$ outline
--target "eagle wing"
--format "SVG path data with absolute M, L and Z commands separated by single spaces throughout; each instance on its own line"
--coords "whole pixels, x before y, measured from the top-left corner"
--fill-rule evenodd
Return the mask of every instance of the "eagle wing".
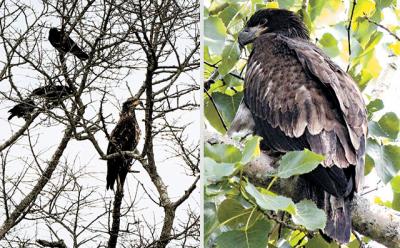
M 308 148 L 315 152 L 326 155 L 323 166 L 328 167 L 335 165 L 340 168 L 346 168 L 350 165 L 356 165 L 356 185 L 359 185 L 363 174 L 364 163 L 365 143 L 367 128 L 366 113 L 363 100 L 360 92 L 351 78 L 335 64 L 318 48 L 307 41 L 289 38 L 275 34 L 264 34 L 255 41 L 253 51 L 249 59 L 245 82 L 245 102 L 252 113 L 256 123 L 256 132 L 265 138 L 264 142 L 273 150 L 284 152 Z

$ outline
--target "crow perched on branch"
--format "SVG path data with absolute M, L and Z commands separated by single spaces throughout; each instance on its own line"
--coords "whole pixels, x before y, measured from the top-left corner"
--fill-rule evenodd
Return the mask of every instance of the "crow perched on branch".
M 74 89 L 68 86 L 52 85 L 48 85 L 46 86 L 40 87 L 32 91 L 29 97 L 18 104 L 8 111 L 10 114 L 8 120 L 11 120 L 15 116 L 21 118 L 25 118 L 31 113 L 32 113 L 36 106 L 36 104 L 33 99 L 40 97 L 46 100 L 51 103 L 53 107 L 59 104 L 66 97 L 74 93 Z
M 58 51 L 66 53 L 70 52 L 81 60 L 86 60 L 89 58 L 88 54 L 83 51 L 70 37 L 64 37 L 65 35 L 64 33 L 60 31 L 56 28 L 51 28 L 49 32 L 49 40 L 53 47 L 55 47 Z
M 253 47 L 247 66 L 244 88 L 244 100 L 236 116 L 249 116 L 253 119 L 245 121 L 253 126 L 246 128 L 254 130 L 257 135 L 263 137 L 261 148 L 279 153 L 307 149 L 325 156 L 325 160 L 313 171 L 300 177 L 306 182 L 306 197 L 314 201 L 327 214 L 327 223 L 323 232 L 329 237 L 341 243 L 348 243 L 351 232 L 351 220 L 350 205 L 354 192 L 361 189 L 361 183 L 364 173 L 364 163 L 367 128 L 367 121 L 365 105 L 361 94 L 352 78 L 338 66 L 320 49 L 310 42 L 308 31 L 300 18 L 291 11 L 276 9 L 263 9 L 258 11 L 251 17 L 238 37 L 239 44 L 243 46 L 252 43 Z
M 16 105 L 8 111 L 10 113 L 10 117 L 9 115 L 8 120 L 10 120 L 15 116 L 17 116 L 19 118 L 26 118 L 32 113 L 35 108 L 35 104 L 33 100 L 28 98 L 28 99 L 23 100 L 22 102 Z
M 72 94 L 73 94 L 74 90 L 70 87 L 69 86 L 53 85 L 48 85 L 46 86 L 40 87 L 32 91 L 31 95 L 29 96 L 36 97 L 42 97 L 47 99 L 51 101 L 53 100 L 60 100 Z
M 120 118 L 111 135 L 107 151 L 107 155 L 118 153 L 125 151 L 133 151 L 136 147 L 139 141 L 141 131 L 140 130 L 135 114 L 135 108 L 139 105 L 143 106 L 141 100 L 132 97 L 123 103 L 123 107 L 120 114 Z M 115 181 L 117 180 L 117 187 L 123 187 L 125 179 L 131 167 L 132 157 L 120 155 L 120 156 L 107 160 L 107 182 L 106 189 L 113 189 Z

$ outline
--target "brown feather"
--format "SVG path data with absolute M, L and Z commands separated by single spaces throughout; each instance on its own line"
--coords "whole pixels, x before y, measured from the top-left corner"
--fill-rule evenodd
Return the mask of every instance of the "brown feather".
M 312 151 L 325 154 L 326 159 L 323 165 L 329 167 L 335 164 L 342 169 L 351 166 L 365 166 L 357 162 L 363 154 L 357 152 L 361 146 L 360 142 L 364 139 L 364 147 L 367 127 L 365 106 L 360 92 L 350 77 L 337 66 L 317 47 L 305 40 L 290 38 L 276 34 L 268 33 L 261 36 L 254 41 L 253 53 L 249 59 L 245 82 L 245 102 L 253 115 L 269 123 L 272 128 L 278 129 L 288 137 L 295 138 L 305 137 Z M 270 148 L 279 147 L 280 151 L 288 151 L 297 145 L 284 145 L 290 143 L 285 139 L 282 144 L 276 143 Z

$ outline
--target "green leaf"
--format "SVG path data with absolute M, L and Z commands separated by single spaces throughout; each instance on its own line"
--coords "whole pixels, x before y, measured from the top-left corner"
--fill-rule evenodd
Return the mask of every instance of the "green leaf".
M 291 246 L 296 247 L 294 246 L 298 245 L 302 247 L 305 245 L 302 243 L 308 243 L 304 239 L 306 235 L 304 232 L 297 230 L 294 231 L 292 231 L 289 238 L 289 242 Z
M 225 232 L 218 236 L 217 243 L 219 248 L 233 248 L 231 247 L 240 248 L 263 248 L 267 246 L 268 240 L 268 234 L 272 228 L 272 224 L 268 221 L 264 219 L 259 219 L 251 228 L 243 230 L 236 230 Z
M 398 41 L 393 43 L 392 43 L 388 45 L 388 46 L 393 53 L 395 55 L 399 56 L 400 54 L 400 41 Z
M 211 53 L 219 53 L 224 45 L 226 34 L 226 29 L 224 24 L 220 18 L 214 16 L 210 16 L 204 20 L 204 26 L 205 38 L 204 36 L 205 45 L 207 45 Z
M 294 5 L 295 1 L 296 0 L 278 0 L 278 1 L 280 8 L 284 9 L 288 9 L 290 8 Z
M 204 61 L 205 61 L 211 64 L 217 64 L 221 59 L 221 57 L 219 55 L 213 54 L 210 53 L 208 46 L 204 46 Z M 213 72 L 214 68 L 210 66 L 209 68 L 210 68 Z
M 205 156 L 208 157 L 212 158 L 214 160 L 219 163 L 223 162 L 230 163 L 236 163 L 240 161 L 242 159 L 241 152 L 239 149 L 232 145 L 220 144 L 216 144 L 212 145 L 206 142 L 205 147 Z
M 330 57 L 334 57 L 338 55 L 340 52 L 338 48 L 338 43 L 336 39 L 333 35 L 329 33 L 325 33 L 319 41 L 319 42 L 324 50 Z
M 254 136 L 247 140 L 244 148 L 245 149 L 243 149 L 241 162 L 242 164 L 246 164 L 250 162 L 255 158 L 259 156 L 260 154 L 259 144 L 262 138 L 258 136 Z
M 375 165 L 374 166 L 374 162 L 372 158 L 367 154 L 365 158 L 365 165 L 364 174 L 365 176 L 369 174 L 371 172 Z
M 240 79 L 236 77 L 231 75 L 232 74 L 226 74 L 223 78 L 224 83 L 225 81 L 226 86 L 235 87 L 239 87 L 239 86 L 243 87 L 243 80 Z M 233 73 L 237 72 L 235 70 L 231 72 Z M 239 75 L 239 72 L 235 74 Z
M 259 7 L 264 7 L 264 5 L 266 9 L 267 8 L 278 9 L 279 7 L 279 3 L 274 1 L 269 2 L 265 3 L 265 6 L 263 2 L 263 4 L 259 4 L 262 5 Z
M 228 4 L 225 0 L 213 0 L 215 1 L 211 1 L 211 3 L 208 9 L 209 13 L 209 15 L 217 15 L 227 7 L 229 6 L 229 2 Z
M 222 54 L 222 59 L 221 63 L 219 67 L 219 73 L 223 76 L 227 74 L 233 68 L 240 57 L 240 50 L 238 45 L 237 42 L 229 42 L 224 48 Z
M 313 21 L 315 20 L 317 16 L 319 16 L 324 6 L 327 1 L 323 0 L 310 0 L 310 2 L 308 8 L 309 14 L 312 22 Z
M 388 208 L 392 208 L 392 202 L 390 201 L 383 201 L 381 197 L 377 196 L 375 196 L 374 201 L 374 203 L 380 205 L 380 206 L 384 206 Z
M 376 8 L 381 10 L 386 7 L 392 6 L 396 6 L 397 2 L 396 0 L 375 0 L 377 6 L 378 7 Z
M 237 200 L 228 198 L 221 203 L 218 208 L 218 219 L 219 223 L 223 223 L 233 229 L 238 229 L 248 227 L 250 227 L 263 215 L 254 208 L 247 208 L 243 207 L 241 203 Z
M 220 197 L 226 195 L 232 194 L 233 195 L 237 195 L 239 194 L 239 190 L 236 188 L 231 186 L 228 181 L 226 181 L 216 184 L 212 184 L 206 185 L 205 190 L 204 188 L 204 193 L 206 197 L 216 197 L 214 196 Z
M 229 23 L 228 27 L 227 25 L 228 33 L 230 34 L 237 39 L 238 35 L 239 32 L 244 28 L 245 24 L 245 22 L 242 17 L 238 12 L 237 15 L 235 15 Z
M 236 169 L 234 164 L 224 163 L 218 163 L 211 159 L 207 157 L 205 159 L 204 157 L 205 173 L 205 177 L 206 181 L 210 183 L 214 183 L 219 181 L 223 179 L 224 177 L 228 177 L 234 173 Z
M 379 177 L 385 184 L 391 180 L 396 175 L 400 168 L 400 147 L 393 145 L 380 145 L 373 139 L 369 138 L 367 145 L 367 153 L 373 160 L 375 165 L 375 169 Z
M 388 137 L 388 136 L 382 129 L 378 122 L 373 121 L 369 121 L 368 124 L 368 135 L 371 137 Z
M 389 112 L 384 115 L 381 118 L 378 122 L 381 128 L 381 129 L 388 135 L 386 136 L 392 139 L 397 139 L 400 129 L 400 121 L 396 114 L 393 112 Z
M 204 205 L 203 216 L 204 214 L 204 229 L 205 239 L 207 243 L 208 238 L 212 232 L 218 225 L 217 213 L 215 204 L 212 202 L 205 202 Z
M 210 97 L 205 97 L 204 100 L 204 114 L 207 120 L 211 126 L 221 133 L 225 133 L 227 131 L 226 130 L 223 125 L 219 115 L 218 114 L 217 110 L 212 102 L 209 98 Z
M 356 4 L 353 15 L 353 20 L 357 20 L 358 18 L 363 16 L 365 15 L 370 16 L 374 13 L 375 9 L 375 2 L 372 0 L 358 0 L 356 3 Z M 357 27 L 357 23 L 353 21 L 352 28 L 355 30 Z M 350 17 L 351 13 L 351 11 L 349 11 L 349 16 L 347 17 Z
M 383 109 L 384 107 L 383 101 L 380 99 L 376 99 L 374 100 L 369 102 L 369 104 L 367 106 L 367 110 L 369 114 L 370 115 L 374 114 L 373 113 Z
M 298 15 L 302 17 L 302 19 L 306 26 L 309 31 L 312 32 L 313 30 L 313 22 L 312 22 L 310 17 L 307 11 L 302 9 L 301 8 L 298 12 Z
M 347 247 L 350 248 L 358 248 L 362 247 L 362 246 L 359 241 L 355 238 L 355 239 L 347 244 Z
M 279 165 L 277 173 L 275 176 L 282 178 L 288 178 L 294 175 L 298 175 L 307 173 L 313 170 L 324 160 L 324 156 L 310 151 L 306 149 L 302 151 L 295 151 L 286 153 L 279 161 Z
M 333 244 L 330 244 L 326 241 L 325 240 L 320 234 L 318 234 L 313 237 L 313 238 L 308 241 L 305 247 L 308 248 L 337 248 L 337 244 L 334 242 L 331 243 Z
M 400 211 L 400 193 L 393 192 L 392 208 L 393 209 L 397 211 Z
M 375 47 L 379 42 L 382 38 L 383 37 L 383 33 L 377 31 L 373 33 L 370 38 L 364 49 L 365 49 L 362 54 L 363 55 L 367 54 L 369 52 L 375 48 Z
M 292 215 L 292 219 L 295 224 L 301 225 L 308 229 L 309 230 L 324 229 L 324 228 L 326 224 L 326 216 L 324 211 L 318 208 L 315 204 L 315 203 L 310 200 L 303 200 L 296 204 L 296 210 L 294 215 Z
M 289 198 L 281 196 L 263 194 L 256 189 L 258 188 L 254 187 L 251 183 L 248 183 L 245 188 L 246 192 L 253 198 L 255 199 L 256 203 L 261 209 L 266 210 L 271 210 L 275 211 L 282 210 L 288 211 L 289 213 L 293 213 L 294 208 L 294 204 L 292 200 Z
M 224 9 L 219 15 L 219 16 L 225 25 L 227 28 L 232 19 L 236 14 L 238 12 L 238 8 L 234 5 L 230 5 L 230 6 Z
M 392 188 L 395 193 L 400 193 L 400 175 L 395 176 L 391 181 L 391 184 Z
M 241 92 L 231 96 L 218 92 L 214 92 L 212 95 L 212 99 L 213 98 L 218 110 L 222 117 L 227 127 L 229 127 L 231 122 L 233 119 L 236 113 L 238 107 L 243 97 L 243 93 Z

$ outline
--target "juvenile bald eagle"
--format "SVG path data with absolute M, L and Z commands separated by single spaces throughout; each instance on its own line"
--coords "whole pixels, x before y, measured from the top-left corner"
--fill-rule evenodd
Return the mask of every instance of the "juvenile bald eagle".
M 137 99 L 132 97 L 127 100 L 123 104 L 122 110 L 120 114 L 120 118 L 116 126 L 112 132 L 109 142 L 107 151 L 107 155 L 118 153 L 125 151 L 133 151 L 136 147 L 139 141 L 141 131 L 137 122 L 135 114 L 135 109 L 137 105 L 142 105 L 142 102 Z M 107 160 L 107 189 L 113 189 L 115 181 L 118 180 L 122 188 L 124 184 L 125 179 L 130 168 L 132 160 L 132 157 L 121 155 L 114 158 Z
M 49 32 L 49 40 L 52 46 L 56 48 L 58 51 L 66 53 L 70 52 L 81 60 L 86 60 L 89 58 L 88 54 L 83 51 L 70 37 L 64 37 L 65 35 L 64 33 L 60 31 L 56 28 L 51 28 Z
M 361 94 L 351 77 L 338 66 L 320 49 L 310 42 L 307 29 L 299 17 L 290 11 L 277 9 L 263 9 L 258 11 L 251 17 L 238 37 L 241 47 L 252 42 L 253 48 L 248 61 L 244 87 L 244 101 L 237 116 L 246 116 L 246 110 L 252 119 L 247 121 L 256 134 L 263 137 L 261 148 L 279 153 L 307 149 L 325 156 L 325 160 L 313 171 L 301 177 L 306 183 L 306 197 L 312 200 L 327 213 L 327 222 L 324 233 L 331 238 L 341 243 L 348 243 L 351 230 L 351 220 L 350 205 L 354 192 L 361 189 L 360 183 L 364 173 L 364 160 L 367 125 L 366 110 Z

